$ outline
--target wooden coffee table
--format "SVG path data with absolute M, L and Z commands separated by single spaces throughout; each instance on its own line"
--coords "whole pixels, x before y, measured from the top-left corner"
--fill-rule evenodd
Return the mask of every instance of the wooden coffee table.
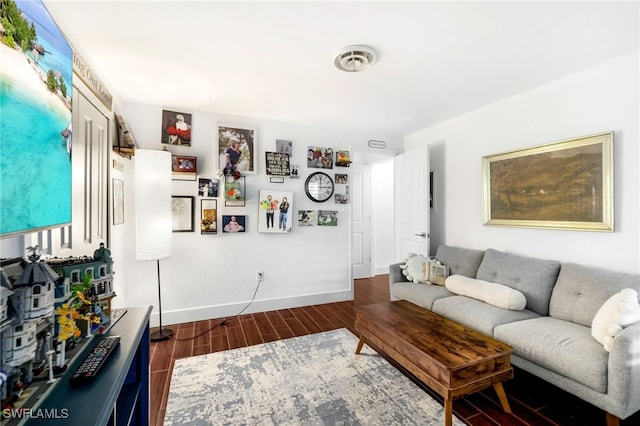
M 369 342 L 387 355 L 444 398 L 445 416 L 445 425 L 452 426 L 452 400 L 492 386 L 495 390 L 505 413 L 512 413 L 502 383 L 514 376 L 510 361 L 512 347 L 420 307 L 407 301 L 403 300 L 357 307 L 355 326 L 360 335 L 360 340 L 355 354 L 359 354 L 364 343 Z

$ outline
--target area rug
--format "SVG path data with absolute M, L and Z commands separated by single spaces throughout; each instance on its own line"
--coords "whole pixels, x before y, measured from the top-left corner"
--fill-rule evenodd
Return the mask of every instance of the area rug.
M 423 425 L 444 425 L 444 408 L 382 357 L 365 345 L 359 355 L 354 354 L 359 339 L 345 328 L 331 331 L 277 341 L 259 345 L 176 360 L 172 375 L 164 425 Z M 454 425 L 464 425 L 454 415 Z

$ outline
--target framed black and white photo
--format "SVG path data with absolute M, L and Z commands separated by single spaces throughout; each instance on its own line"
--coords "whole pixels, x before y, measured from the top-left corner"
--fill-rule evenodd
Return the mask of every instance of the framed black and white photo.
M 172 228 L 173 232 L 194 232 L 194 217 L 195 197 L 191 196 L 172 196 Z

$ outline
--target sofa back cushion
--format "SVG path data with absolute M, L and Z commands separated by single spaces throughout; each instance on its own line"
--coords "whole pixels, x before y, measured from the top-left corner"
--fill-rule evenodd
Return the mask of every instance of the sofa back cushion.
M 560 268 L 560 262 L 549 260 L 531 258 L 490 249 L 487 249 L 477 274 L 478 279 L 501 284 L 517 289 L 524 294 L 527 300 L 526 308 L 540 315 L 546 316 L 549 312 L 549 305 L 553 287 L 557 279 Z
M 482 261 L 484 255 L 484 251 L 457 247 L 444 245 L 440 245 L 437 250 L 435 258 L 443 264 L 449 267 L 449 275 L 462 275 L 471 278 L 476 278 L 476 274 L 479 266 Z
M 602 305 L 613 295 L 626 288 L 631 288 L 640 293 L 640 275 L 610 271 L 594 267 L 568 263 L 563 263 L 550 302 L 550 316 L 559 319 L 573 322 L 587 327 L 591 327 L 594 316 Z

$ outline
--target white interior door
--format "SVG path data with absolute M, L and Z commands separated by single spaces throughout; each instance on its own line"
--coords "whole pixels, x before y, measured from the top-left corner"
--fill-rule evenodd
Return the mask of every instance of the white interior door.
M 429 179 L 430 173 L 428 147 L 426 145 L 399 155 L 394 158 L 394 254 L 396 262 L 402 261 L 409 253 L 416 253 L 429 256 L 429 216 L 430 212 L 429 201 Z
M 371 258 L 371 166 L 367 165 L 352 163 L 352 170 L 350 176 L 351 182 L 349 182 L 352 211 L 352 266 L 354 279 L 364 278 L 368 278 L 372 276 Z
M 73 117 L 72 168 L 73 189 L 72 200 L 73 209 L 72 234 L 72 248 L 75 253 L 93 253 L 99 246 L 100 242 L 104 242 L 107 246 L 108 216 L 108 154 L 110 146 L 108 142 L 108 120 L 84 95 L 74 88 L 73 95 L 74 112 Z

